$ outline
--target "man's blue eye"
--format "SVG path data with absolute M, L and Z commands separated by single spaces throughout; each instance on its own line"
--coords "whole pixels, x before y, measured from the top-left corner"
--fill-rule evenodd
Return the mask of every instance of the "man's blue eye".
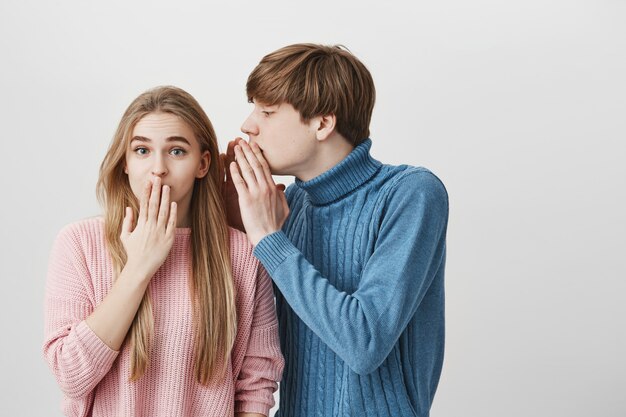
M 269 116 L 271 112 L 267 111 L 262 111 L 263 114 L 267 117 Z

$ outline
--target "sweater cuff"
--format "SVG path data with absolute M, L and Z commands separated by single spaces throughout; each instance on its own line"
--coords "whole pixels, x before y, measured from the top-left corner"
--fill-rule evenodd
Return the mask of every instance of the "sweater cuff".
M 112 364 L 117 357 L 119 352 L 110 348 L 95 334 L 87 324 L 85 320 L 83 320 L 77 325 L 75 329 L 77 337 L 90 354 L 90 359 L 95 370 L 96 369 L 101 369 L 108 372 Z
M 271 408 L 269 405 L 264 403 L 251 401 L 235 401 L 235 413 L 241 412 L 252 413 L 259 413 L 268 416 Z
M 297 249 L 282 231 L 277 231 L 263 238 L 256 246 L 253 253 L 261 262 L 271 277 L 281 263 L 288 257 L 293 254 L 299 253 L 298 249 Z

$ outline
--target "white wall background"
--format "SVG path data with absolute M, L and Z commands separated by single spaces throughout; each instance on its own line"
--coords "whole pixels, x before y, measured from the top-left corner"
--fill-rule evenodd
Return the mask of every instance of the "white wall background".
M 570 0 L 395 2 L 348 1 L 272 2 L 119 2 L 1 0 L 0 11 L 1 262 L 0 342 L 0 416 L 59 416 L 60 393 L 42 358 L 42 305 L 47 259 L 54 236 L 64 224 L 99 213 L 94 191 L 99 164 L 124 108 L 144 89 L 170 83 L 186 89 L 200 101 L 214 123 L 222 145 L 239 133 L 238 128 L 249 110 L 244 93 L 246 76 L 264 54 L 287 44 L 306 41 L 345 44 L 370 67 L 379 92 L 372 125 L 373 155 L 386 162 L 428 166 L 446 182 L 451 198 L 447 284 L 447 344 L 444 371 L 432 411 L 432 417 L 626 416 L 626 219 L 626 1 Z

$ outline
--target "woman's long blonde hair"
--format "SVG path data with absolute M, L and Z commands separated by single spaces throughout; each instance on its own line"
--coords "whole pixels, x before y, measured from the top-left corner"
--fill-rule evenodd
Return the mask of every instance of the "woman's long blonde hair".
M 208 150 L 212 159 L 207 176 L 195 180 L 190 207 L 191 229 L 191 278 L 189 282 L 193 310 L 195 366 L 195 374 L 201 384 L 207 385 L 213 376 L 223 376 L 235 338 L 236 328 L 236 316 L 235 299 L 229 250 L 229 235 L 221 192 L 222 173 L 220 169 L 219 154 L 215 132 L 209 119 L 198 103 L 190 94 L 176 87 L 165 86 L 152 89 L 142 94 L 133 101 L 124 113 L 107 153 L 101 165 L 97 189 L 98 197 L 104 208 L 106 242 L 112 259 L 115 277 L 119 276 L 128 258 L 120 239 L 121 228 L 126 207 L 133 208 L 135 220 L 138 216 L 139 203 L 131 189 L 127 175 L 124 171 L 126 153 L 133 130 L 138 121 L 149 113 L 162 112 L 176 115 L 192 128 L 203 152 Z M 154 330 L 151 300 L 146 291 L 127 336 L 131 350 L 130 365 L 131 381 L 137 380 L 144 374 L 149 362 L 150 342 Z

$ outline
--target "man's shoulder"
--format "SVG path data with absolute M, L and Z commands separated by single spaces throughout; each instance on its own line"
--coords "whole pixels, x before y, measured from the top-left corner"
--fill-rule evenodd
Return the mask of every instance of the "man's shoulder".
M 415 194 L 428 194 L 447 201 L 447 191 L 441 179 L 429 169 L 422 166 L 381 164 L 380 169 L 364 184 L 356 190 L 356 193 L 367 193 L 370 198 L 374 197 L 377 201 L 386 200 L 405 194 L 417 195 Z M 288 204 L 292 211 L 300 207 L 306 199 L 306 191 L 300 187 L 295 182 L 287 187 L 285 191 Z
M 419 212 L 425 210 L 438 213 L 442 216 L 447 217 L 449 202 L 447 190 L 440 178 L 427 168 L 419 166 L 400 165 L 400 166 L 383 165 L 381 174 L 384 178 L 381 182 L 375 205 L 376 211 L 380 213 L 391 213 L 400 211 Z
M 429 169 L 422 166 L 400 165 L 393 165 L 383 164 L 381 170 L 380 174 L 381 191 L 388 193 L 399 191 L 419 190 L 424 191 L 432 191 L 447 194 L 446 189 L 441 179 Z

